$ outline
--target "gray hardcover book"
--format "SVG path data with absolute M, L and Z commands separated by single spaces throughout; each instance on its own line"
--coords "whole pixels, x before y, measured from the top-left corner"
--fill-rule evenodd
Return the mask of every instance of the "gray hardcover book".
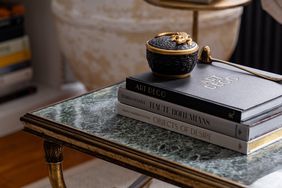
M 282 127 L 282 107 L 275 109 L 270 112 L 257 117 L 245 122 L 238 123 L 221 118 L 185 107 L 152 97 L 141 94 L 128 90 L 123 86 L 119 88 L 118 95 L 118 100 L 122 103 L 138 108 L 158 114 L 174 119 L 207 129 L 230 136 L 246 141 L 248 141 L 267 133 L 276 129 Z
M 126 88 L 133 91 L 157 98 L 193 109 L 199 111 L 226 119 L 237 122 L 245 121 L 254 117 L 272 110 L 282 104 L 282 84 L 256 77 L 238 69 L 225 65 L 219 63 L 213 62 L 213 65 L 199 64 L 196 65 L 190 77 L 182 79 L 164 79 L 155 76 L 150 72 L 126 78 Z M 270 74 L 280 78 L 280 75 L 275 75 L 264 71 L 265 74 Z M 255 70 L 261 72 L 263 71 Z
M 282 128 L 277 129 L 261 136 L 255 139 L 249 141 L 245 141 L 232 137 L 199 127 L 183 122 L 173 119 L 157 114 L 137 108 L 118 102 L 117 105 L 117 113 L 124 116 L 140 121 L 156 126 L 178 133 L 210 143 L 217 145 L 240 152 L 245 154 L 249 154 L 257 150 L 273 143 L 281 139 L 282 137 Z

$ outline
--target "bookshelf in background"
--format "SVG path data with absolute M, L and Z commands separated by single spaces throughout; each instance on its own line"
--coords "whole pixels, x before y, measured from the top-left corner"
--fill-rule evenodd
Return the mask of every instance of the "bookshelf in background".
M 33 71 L 31 64 L 31 52 L 29 44 L 29 37 L 25 34 L 24 23 L 24 19 L 25 9 L 23 4 L 19 3 L 12 3 L 2 2 L 0 5 L 0 104 L 21 97 L 34 93 L 36 90 L 36 86 L 32 83 Z
M 23 124 L 18 119 L 25 113 L 57 101 L 85 92 L 84 86 L 75 80 L 76 79 L 69 80 L 64 72 L 66 67 L 63 63 L 62 57 L 60 53 L 53 17 L 51 11 L 51 0 L 37 1 L 39 0 L 15 0 L 12 2 L 21 2 L 24 6 L 25 10 L 24 19 L 23 30 L 28 37 L 29 41 L 29 45 L 32 53 L 32 83 L 36 84 L 36 91 L 34 94 L 23 97 L 16 98 L 0 104 L 0 123 L 0 137 L 2 137 L 20 130 L 23 128 Z M 4 90 L 0 89 L 0 93 Z

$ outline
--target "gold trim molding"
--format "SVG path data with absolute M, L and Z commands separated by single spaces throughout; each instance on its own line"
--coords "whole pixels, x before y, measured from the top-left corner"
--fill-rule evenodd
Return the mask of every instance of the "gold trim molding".
M 197 51 L 198 51 L 199 47 L 195 42 L 195 47 L 191 48 L 192 49 L 182 50 L 169 50 L 158 48 L 155 47 L 149 44 L 149 41 L 147 41 L 146 44 L 146 49 L 154 53 L 156 53 L 164 55 L 189 55 Z

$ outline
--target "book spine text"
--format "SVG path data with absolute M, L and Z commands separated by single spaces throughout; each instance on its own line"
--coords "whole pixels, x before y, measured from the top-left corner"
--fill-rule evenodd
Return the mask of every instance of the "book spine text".
M 186 123 L 176 120 L 163 116 L 150 112 L 146 111 L 120 103 L 117 103 L 117 110 L 118 114 L 131 118 L 150 124 L 172 131 L 188 136 L 220 146 L 236 151 L 246 154 L 248 153 L 248 143 L 244 141 L 228 136 L 212 131 L 205 129 Z
M 120 87 L 118 91 L 118 100 L 122 103 L 138 108 L 145 110 L 165 116 L 174 119 L 185 122 L 207 129 L 217 132 L 225 134 L 229 136 L 236 137 L 237 127 L 238 123 L 230 121 L 220 118 L 207 114 L 188 108 L 162 100 L 158 99 L 131 91 L 124 88 Z M 246 137 L 242 140 L 247 140 L 246 136 L 249 134 L 247 133 L 240 132 L 241 133 L 238 137 L 242 138 L 242 135 Z
M 237 122 L 241 122 L 241 111 L 233 109 L 214 103 L 208 101 L 202 100 L 201 99 L 180 93 L 171 91 L 166 89 L 150 85 L 151 84 L 141 82 L 137 80 L 131 78 L 127 78 L 126 81 L 126 88 L 129 90 L 136 92 L 156 98 L 170 102 L 202 112 L 226 119 Z

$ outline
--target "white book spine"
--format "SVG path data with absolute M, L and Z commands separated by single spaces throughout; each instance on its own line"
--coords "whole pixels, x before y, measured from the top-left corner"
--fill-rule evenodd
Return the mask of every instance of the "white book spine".
M 153 125 L 175 132 L 188 136 L 210 143 L 220 146 L 242 153 L 247 154 L 248 152 L 248 142 L 244 141 L 228 136 L 212 131 L 205 129 L 186 123 L 176 120 L 163 116 L 150 112 L 143 110 L 127 105 L 121 103 L 117 103 L 117 113 L 121 115 Z
M 118 93 L 118 100 L 123 103 L 145 110 L 153 112 L 167 117 L 188 123 L 207 129 L 227 135 L 235 138 L 239 138 L 246 141 L 248 140 L 248 131 L 247 127 L 243 126 L 242 129 L 240 126 L 240 131 L 237 130 L 240 125 L 239 123 L 233 122 L 204 113 L 185 107 L 152 97 L 144 95 L 128 90 L 124 87 L 120 87 Z
M 22 37 L 6 41 L 2 43 L 0 43 L 0 57 L 7 56 L 5 55 L 10 55 L 14 53 L 26 50 L 30 50 L 29 41 L 29 40 L 28 36 L 24 36 Z
M 23 69 L 6 74 L 0 76 L 0 89 L 5 89 L 5 87 L 9 87 L 10 86 L 18 83 L 22 83 L 26 81 L 30 81 L 31 80 L 33 75 L 33 71 L 31 67 L 29 67 L 24 69 Z

